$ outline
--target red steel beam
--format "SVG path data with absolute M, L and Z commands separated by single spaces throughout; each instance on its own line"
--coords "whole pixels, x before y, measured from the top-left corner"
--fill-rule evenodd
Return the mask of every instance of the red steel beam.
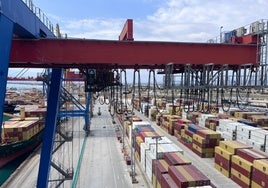
M 119 34 L 119 39 L 120 41 L 127 40 L 133 41 L 134 40 L 133 35 L 133 20 L 131 19 L 127 19 L 126 23 L 125 23 L 120 35 Z
M 85 40 L 81 39 L 77 40 L 65 39 L 42 39 L 40 40 L 13 40 L 10 61 L 10 67 L 30 67 L 34 68 L 43 67 L 53 67 L 70 68 L 106 66 L 115 66 L 129 68 L 133 68 L 137 66 L 141 68 L 156 67 L 162 67 L 171 62 L 176 66 L 185 64 L 200 65 L 212 63 L 219 65 L 225 64 L 232 65 L 251 64 L 258 65 L 257 46 L 253 45 L 214 44 L 208 43 L 189 43 L 167 42 L 148 42 L 126 41 Z

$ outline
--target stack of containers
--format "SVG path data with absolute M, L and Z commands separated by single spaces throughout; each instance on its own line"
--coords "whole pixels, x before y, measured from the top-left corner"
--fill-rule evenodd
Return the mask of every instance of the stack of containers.
M 182 132 L 183 130 L 183 136 L 185 132 L 185 129 L 187 129 L 189 124 L 192 122 L 191 121 L 186 119 L 178 119 L 176 123 L 174 125 L 174 136 L 176 136 L 176 138 L 181 139 Z
M 155 106 L 152 106 L 149 111 L 149 119 L 152 121 L 156 121 L 157 109 Z
M 133 140 L 136 140 L 136 142 L 135 146 L 134 146 L 134 142 L 132 142 L 133 144 L 132 146 L 135 147 L 135 151 L 135 153 L 139 160 L 140 160 L 140 144 L 143 142 L 145 142 L 145 138 L 149 137 L 158 136 L 159 136 L 159 134 L 155 132 L 155 131 L 150 125 L 145 122 L 147 124 L 141 125 L 141 122 L 138 127 L 136 123 L 135 125 L 136 129 L 133 129 Z
M 227 141 L 230 140 L 236 140 L 236 132 L 237 128 L 236 130 L 237 125 L 241 125 L 241 123 L 238 123 L 230 119 L 220 119 L 219 121 L 219 125 L 220 126 L 216 127 L 216 131 L 220 133 L 222 138 Z
M 212 114 L 201 114 L 199 120 L 199 125 L 203 127 L 205 127 L 205 125 L 206 119 L 211 118 L 217 118 L 217 116 Z
M 245 111 L 239 111 L 235 113 L 235 117 L 236 117 L 240 119 L 245 119 L 250 120 L 250 117 L 253 115 L 264 115 L 264 112 L 259 112 Z
M 181 140 L 182 140 L 184 145 L 190 148 L 192 148 L 193 134 L 195 133 L 193 132 L 188 129 L 185 129 L 181 131 Z
M 190 161 L 184 157 L 181 153 L 177 152 L 171 152 L 169 153 L 165 153 L 164 156 L 164 160 L 153 160 L 153 187 L 164 188 L 174 188 L 178 187 L 182 188 L 187 187 L 202 186 L 211 187 L 210 185 L 210 181 L 205 175 L 192 165 Z M 157 175 L 155 175 L 156 173 L 157 171 Z M 157 187 L 156 185 L 157 182 Z
M 257 127 L 257 123 L 251 121 L 246 119 L 239 119 L 238 122 L 242 123 L 249 126 L 256 127 Z
M 168 118 L 169 125 L 168 128 L 168 133 L 173 136 L 174 134 L 174 128 L 175 124 L 178 120 L 178 119 L 182 118 L 180 116 L 176 115 L 170 115 Z
M 161 124 L 160 125 L 163 130 L 167 132 L 168 132 L 168 130 L 169 124 L 168 119 L 170 115 L 169 114 L 166 114 L 162 115 L 160 119 L 161 119 L 160 122 L 161 120 Z
M 145 140 L 145 142 L 140 144 L 140 159 L 141 165 L 144 171 L 146 171 L 146 156 L 148 150 L 149 152 L 151 144 L 152 145 L 155 145 L 156 144 L 156 140 L 151 137 L 146 137 Z M 158 140 L 158 144 L 172 144 L 172 141 L 166 137 L 161 137 L 161 140 Z
M 251 179 L 252 181 L 253 169 L 253 165 L 254 161 L 261 159 L 268 159 L 268 155 L 265 153 L 252 149 L 238 149 L 237 151 L 237 155 L 233 155 L 232 157 L 231 168 L 231 179 L 241 186 L 242 187 L 251 187 L 252 184 Z
M 260 150 L 268 153 L 268 131 L 266 130 L 258 129 L 260 130 L 255 130 L 251 131 L 251 136 L 248 144 L 253 146 L 253 148 L 258 149 Z
M 164 183 L 163 180 L 163 174 L 167 174 L 168 172 L 168 167 L 171 166 L 186 165 L 190 165 L 191 163 L 191 161 L 190 161 L 183 156 L 180 152 L 172 152 L 168 153 L 165 153 L 164 156 L 164 161 L 163 159 L 159 160 L 153 160 L 153 170 L 152 168 L 153 174 L 152 182 L 154 188 L 157 180 L 157 187 L 165 187 L 161 184 L 170 183 L 169 181 L 168 181 Z M 156 169 L 157 171 L 157 178 L 156 175 Z
M 219 171 L 224 175 L 229 178 L 231 173 L 231 162 L 232 156 L 236 154 L 238 149 L 251 149 L 251 147 L 236 141 L 220 141 L 220 142 L 219 146 L 215 147 L 215 159 L 214 157 L 215 163 L 215 168 Z
M 181 140 L 183 141 L 184 145 L 190 148 L 191 149 L 192 149 L 193 143 L 193 135 L 198 131 L 196 130 L 201 130 L 205 128 L 203 127 L 201 127 L 194 124 L 190 124 L 186 127 L 188 128 L 181 131 Z
M 180 111 L 180 106 L 177 104 L 171 105 L 173 104 L 168 104 L 167 107 L 166 111 L 167 109 L 170 115 L 182 115 L 180 113 L 181 109 Z
M 32 117 L 28 117 L 21 121 L 20 118 L 13 118 L 5 122 L 3 126 L 2 135 L 3 133 L 2 139 L 8 139 L 13 142 L 28 140 L 42 130 L 43 128 L 39 120 L 39 118 Z
M 210 158 L 214 157 L 214 150 L 216 146 L 218 146 L 221 139 L 221 135 L 218 133 L 209 129 L 208 130 L 202 129 L 204 130 L 197 130 L 196 134 L 193 135 L 193 144 L 192 149 L 194 153 L 203 158 Z
M 216 128 L 219 124 L 219 119 L 217 118 L 207 118 L 205 121 L 205 127 L 214 131 L 216 131 Z
M 42 118 L 45 117 L 47 109 L 46 111 L 46 108 L 38 108 L 36 109 L 29 109 L 25 110 L 25 116 L 28 117 L 38 117 Z
M 168 169 L 169 165 L 166 161 L 162 159 L 160 160 L 155 160 L 154 158 L 152 165 L 152 170 L 153 174 L 152 177 L 152 181 L 153 187 L 158 187 L 161 188 L 162 180 L 163 182 L 162 178 L 162 174 L 166 174 L 168 173 Z M 157 174 L 156 172 L 157 169 Z M 157 186 L 156 185 L 157 183 Z
M 252 187 L 257 188 L 259 188 L 268 187 L 268 160 L 266 159 L 263 159 L 259 160 L 255 160 L 253 163 L 252 180 Z
M 135 154 L 139 160 L 140 162 L 140 144 L 144 142 L 140 136 L 137 136 L 136 139 L 135 150 Z
M 198 124 L 198 119 L 200 115 L 200 113 L 198 112 L 192 112 L 187 114 L 187 119 L 191 121 L 196 124 Z
M 241 142 L 247 144 L 251 143 L 250 142 L 250 140 L 249 140 L 251 137 L 251 132 L 255 130 L 259 130 L 261 128 L 258 128 L 242 124 L 238 124 L 237 129 L 236 139 Z
M 150 181 L 152 181 L 152 163 L 153 159 L 156 159 L 156 144 L 151 144 L 149 150 L 146 150 L 145 153 L 145 160 L 146 166 L 145 171 Z M 179 152 L 183 154 L 183 150 L 176 145 L 177 144 L 172 143 L 168 144 L 164 144 L 158 143 L 157 148 L 157 159 L 164 159 L 164 154 L 170 152 Z
M 134 121 L 133 120 L 132 125 L 131 127 L 131 122 L 127 123 L 126 128 L 128 138 L 129 137 L 132 147 L 133 145 L 134 137 L 133 137 L 132 132 L 133 130 L 135 135 L 134 136 L 138 136 L 137 133 L 135 133 L 135 130 L 138 130 L 138 128 L 143 127 L 151 127 L 151 124 L 149 122 L 145 121 Z
M 158 109 L 162 110 L 166 108 L 166 101 L 160 100 L 160 99 L 156 101 L 156 106 L 157 104 Z
M 168 171 L 168 173 L 178 187 L 184 188 L 188 187 L 192 187 L 201 186 L 210 185 L 210 180 L 201 172 L 194 166 L 192 165 L 183 165 L 179 166 L 169 166 Z
M 254 122 L 258 124 L 256 125 L 262 126 L 260 127 L 268 126 L 268 116 L 262 115 L 253 115 L 249 117 L 249 121 L 250 120 Z

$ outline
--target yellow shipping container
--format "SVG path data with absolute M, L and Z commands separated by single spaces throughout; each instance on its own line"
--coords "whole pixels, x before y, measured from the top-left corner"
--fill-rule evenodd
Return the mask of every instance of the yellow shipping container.
M 136 142 L 139 147 L 140 145 L 143 141 L 141 137 L 139 136 L 136 137 Z
M 193 143 L 192 147 L 198 151 L 200 153 L 214 153 L 214 148 L 202 148 L 197 145 Z
M 23 132 L 22 138 L 23 137 L 22 139 L 24 140 L 28 140 L 30 137 L 28 132 Z
M 231 157 L 233 154 L 229 152 L 218 146 L 216 146 L 215 149 L 215 153 L 216 153 L 228 160 L 231 160 Z
M 201 144 L 205 144 L 205 138 L 202 137 L 196 134 L 193 134 L 193 140 L 194 140 Z
M 250 162 L 244 159 L 239 156 L 235 155 L 233 155 L 232 158 L 232 163 L 234 163 L 239 166 L 248 171 L 249 172 L 253 171 L 252 170 L 252 166 L 254 165 Z
M 253 167 L 259 170 L 265 174 L 268 175 L 268 160 L 266 159 L 261 159 L 259 160 L 254 160 L 253 165 Z
M 220 139 L 221 138 L 221 134 L 220 134 L 215 131 L 208 129 L 203 129 L 205 130 L 201 130 L 201 132 L 205 133 L 207 138 L 212 139 Z
M 220 141 L 219 146 L 224 149 L 233 154 L 236 154 L 236 150 L 239 149 L 253 148 L 249 146 L 248 146 L 237 141 Z
M 225 169 L 219 165 L 215 163 L 214 167 L 219 171 L 225 176 L 229 178 L 230 176 L 230 175 L 229 171 Z
M 154 188 L 155 188 L 155 181 L 156 177 L 153 173 L 152 178 L 152 183 Z M 162 188 L 161 185 L 157 179 L 157 188 Z
M 191 136 L 187 135 L 186 134 L 186 139 L 191 142 L 193 141 L 193 138 Z
M 169 119 L 169 126 L 171 127 L 175 126 L 174 125 L 177 121 L 177 119 Z
M 182 129 L 181 132 L 181 136 L 182 138 L 186 138 L 185 129 Z
M 263 188 L 265 186 L 262 186 L 253 181 L 251 181 L 251 187 L 254 188 Z
M 251 180 L 238 171 L 233 168 L 231 168 L 231 175 L 232 175 L 239 179 L 243 182 L 249 186 L 251 182 Z

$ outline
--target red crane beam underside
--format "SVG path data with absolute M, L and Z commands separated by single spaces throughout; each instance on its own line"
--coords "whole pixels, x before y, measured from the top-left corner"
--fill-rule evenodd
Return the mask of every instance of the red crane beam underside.
M 10 67 L 55 68 L 103 68 L 109 67 L 128 68 L 163 68 L 166 64 L 172 62 L 177 68 L 184 64 L 201 65 L 212 63 L 216 65 L 221 65 L 225 64 L 232 65 L 240 65 L 249 64 L 258 65 L 257 49 L 257 45 L 240 45 L 222 44 L 200 43 L 159 42 L 116 41 L 98 40 L 85 40 L 81 39 L 77 40 L 67 39 L 43 39 L 39 40 L 13 40 L 10 61 Z

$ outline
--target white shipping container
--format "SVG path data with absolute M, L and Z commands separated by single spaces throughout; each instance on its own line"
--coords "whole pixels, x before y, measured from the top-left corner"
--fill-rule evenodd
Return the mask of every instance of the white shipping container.
M 134 129 L 140 127 L 147 126 L 151 126 L 150 122 L 146 121 L 137 121 L 133 122 L 133 127 L 132 128 Z
M 251 136 L 251 131 L 260 130 L 260 128 L 250 126 L 246 125 L 241 125 L 240 123 L 238 127 L 237 125 L 237 134 L 244 135 L 246 137 L 250 138 Z
M 145 161 L 146 155 L 146 151 L 149 150 L 151 145 L 156 145 L 156 139 L 152 139 L 152 137 L 145 137 L 145 142 L 140 144 L 140 150 L 141 164 L 145 172 L 146 167 L 146 163 Z M 163 144 L 171 144 L 172 142 L 171 140 L 166 137 L 161 137 L 161 140 L 158 140 L 158 145 Z
M 199 125 L 203 127 L 205 127 L 205 123 L 206 119 L 210 118 L 214 118 L 218 117 L 212 114 L 201 114 L 199 120 Z
M 221 134 L 221 139 L 222 137 L 225 141 L 229 141 L 234 140 L 233 134 L 228 132 L 222 131 L 216 131 Z
M 169 144 L 158 144 L 157 148 L 158 152 L 158 159 L 163 159 L 164 157 L 164 153 L 173 152 L 181 152 L 179 153 L 183 154 L 183 150 L 175 144 L 173 143 Z M 156 152 L 156 144 L 152 145 L 150 145 L 150 151 L 155 154 Z
M 160 138 L 162 139 L 161 140 L 159 139 L 158 138 L 158 143 L 172 143 L 172 141 L 168 138 L 164 136 Z M 145 137 L 145 143 L 150 144 L 156 144 L 156 139 L 154 139 L 151 137 Z
M 249 139 L 245 136 L 237 134 L 236 139 L 236 140 L 245 144 L 247 144 L 247 143 Z
M 151 183 L 152 181 L 152 160 L 155 159 L 156 159 L 155 154 L 154 154 L 149 150 L 147 150 L 146 153 L 146 169 L 145 171 L 147 176 L 150 181 Z
M 145 143 L 141 143 L 140 146 L 140 152 L 141 164 L 142 168 L 144 171 L 145 173 L 146 167 L 146 160 L 145 162 L 146 158 L 146 151 L 149 150 L 149 145 Z
M 266 146 L 264 147 L 268 146 L 268 131 L 260 129 L 261 130 L 257 130 L 251 131 L 251 137 L 250 139 L 255 142 L 258 142 L 264 145 Z

